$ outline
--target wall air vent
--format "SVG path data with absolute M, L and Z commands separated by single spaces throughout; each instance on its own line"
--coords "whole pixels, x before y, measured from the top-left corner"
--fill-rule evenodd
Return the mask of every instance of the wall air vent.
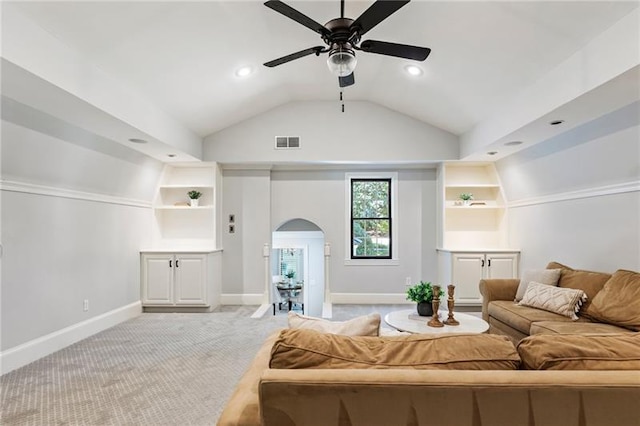
M 275 149 L 300 149 L 300 138 L 297 136 L 275 136 Z

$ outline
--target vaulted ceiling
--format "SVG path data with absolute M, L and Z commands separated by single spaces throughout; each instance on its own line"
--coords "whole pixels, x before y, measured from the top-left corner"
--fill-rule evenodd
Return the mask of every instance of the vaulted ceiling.
M 263 67 L 264 62 L 322 43 L 316 33 L 269 9 L 257 1 L 153 2 L 17 2 L 12 4 L 25 16 L 80 56 L 157 106 L 200 138 L 289 102 L 299 100 L 339 100 L 338 82 L 325 65 L 326 56 L 310 56 L 273 68 Z M 366 38 L 430 47 L 433 51 L 426 61 L 417 63 L 423 71 L 422 76 L 412 77 L 404 69 L 412 61 L 357 51 L 356 84 L 344 90 L 345 101 L 357 100 L 373 102 L 458 135 L 465 135 L 498 111 L 637 7 L 638 1 L 424 1 L 414 0 L 367 33 Z M 322 24 L 340 15 L 339 0 L 322 1 L 286 1 L 293 7 Z M 354 19 L 370 6 L 372 1 L 346 1 L 345 15 Z M 234 74 L 241 66 L 250 66 L 254 72 L 245 78 Z

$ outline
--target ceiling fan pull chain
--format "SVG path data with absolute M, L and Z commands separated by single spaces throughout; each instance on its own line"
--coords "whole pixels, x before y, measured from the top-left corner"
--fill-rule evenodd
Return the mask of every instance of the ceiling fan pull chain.
M 340 100 L 342 104 L 341 105 L 341 110 L 343 114 L 345 112 L 345 108 L 343 98 L 343 93 L 344 92 L 340 91 Z

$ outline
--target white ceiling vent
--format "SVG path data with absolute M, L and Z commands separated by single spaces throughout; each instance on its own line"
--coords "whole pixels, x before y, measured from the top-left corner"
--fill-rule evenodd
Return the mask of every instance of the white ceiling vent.
M 300 149 L 300 138 L 297 136 L 275 136 L 275 149 Z

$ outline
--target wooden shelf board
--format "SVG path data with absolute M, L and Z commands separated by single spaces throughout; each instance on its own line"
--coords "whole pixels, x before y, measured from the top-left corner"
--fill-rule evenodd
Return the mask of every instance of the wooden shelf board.
M 213 209 L 213 206 L 199 206 L 195 207 L 187 206 L 154 206 L 155 209 L 166 210 L 208 210 Z

